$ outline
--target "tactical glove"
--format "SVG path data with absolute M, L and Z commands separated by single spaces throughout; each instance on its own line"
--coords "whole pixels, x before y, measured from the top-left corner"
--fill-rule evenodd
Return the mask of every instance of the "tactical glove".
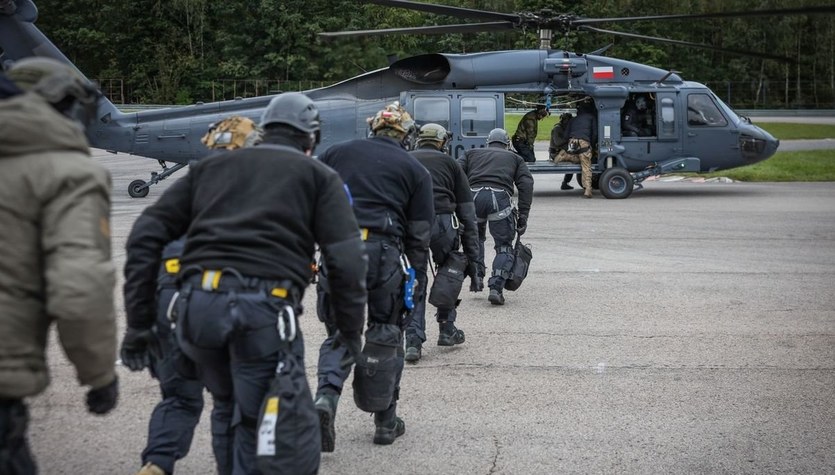
M 157 337 L 151 329 L 140 329 L 128 327 L 122 342 L 120 353 L 121 362 L 132 371 L 140 371 L 150 366 L 152 356 L 159 357 L 161 353 Z
M 336 333 L 334 341 L 332 346 L 334 350 L 344 346 L 347 348 L 347 354 L 354 358 L 362 352 L 362 333 L 358 331 L 354 332 L 342 332 L 341 330 Z
M 517 232 L 520 236 L 524 234 L 527 228 L 527 216 L 519 216 L 517 220 L 516 230 Z
M 108 413 L 115 407 L 118 399 L 118 378 L 114 376 L 114 380 L 109 384 L 99 388 L 89 390 L 86 396 L 86 402 L 89 412 L 101 415 Z
M 473 261 L 469 261 L 467 265 L 466 271 L 466 275 L 470 278 L 470 292 L 479 292 L 483 290 L 483 280 L 479 276 L 479 264 Z

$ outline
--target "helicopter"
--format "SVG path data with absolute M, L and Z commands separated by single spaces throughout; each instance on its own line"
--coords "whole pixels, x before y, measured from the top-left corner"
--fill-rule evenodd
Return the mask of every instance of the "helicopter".
M 444 126 L 451 134 L 450 153 L 458 157 L 468 149 L 485 146 L 489 131 L 504 127 L 505 99 L 508 94 L 537 94 L 550 108 L 552 98 L 567 97 L 592 99 L 598 115 L 599 133 L 592 181 L 606 198 L 625 199 L 646 178 L 672 172 L 708 172 L 747 165 L 767 159 L 777 151 L 779 141 L 744 117 L 740 117 L 705 85 L 682 79 L 676 72 L 602 55 L 603 50 L 587 54 L 551 49 L 552 30 L 584 30 L 638 37 L 655 41 L 684 42 L 599 29 L 591 24 L 633 20 L 637 18 L 593 19 L 550 12 L 510 14 L 400 0 L 373 0 L 365 2 L 458 17 L 495 20 L 490 22 L 408 28 L 320 33 L 326 38 L 389 34 L 438 34 L 532 28 L 540 29 L 540 49 L 499 51 L 462 54 L 432 53 L 400 59 L 385 67 L 321 88 L 302 91 L 315 101 L 320 112 L 322 128 L 318 154 L 335 143 L 368 136 L 367 119 L 388 104 L 398 100 L 419 125 L 431 122 Z M 133 180 L 127 189 L 131 197 L 146 197 L 150 187 L 210 152 L 199 140 L 211 124 L 231 115 L 241 115 L 257 121 L 273 95 L 129 113 L 121 112 L 111 101 L 102 100 L 87 134 L 92 146 L 114 153 L 127 153 L 157 160 L 163 171 L 152 172 L 150 180 Z M 32 0 L 0 0 L 0 61 L 3 65 L 30 56 L 47 56 L 72 65 L 65 55 L 34 25 L 39 12 Z M 650 135 L 630 137 L 621 130 L 622 110 L 627 102 L 641 95 L 652 99 Z M 835 6 L 692 15 L 662 15 L 638 18 L 656 20 L 760 15 L 833 13 Z M 528 165 L 533 173 L 580 173 L 580 165 L 542 161 Z M 741 52 L 773 59 L 786 59 L 766 54 Z

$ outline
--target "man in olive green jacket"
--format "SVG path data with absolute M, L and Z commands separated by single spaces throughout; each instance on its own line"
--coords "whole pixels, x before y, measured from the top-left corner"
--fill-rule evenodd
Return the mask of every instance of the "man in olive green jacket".
M 46 355 L 47 334 L 52 323 L 57 323 L 58 336 L 65 353 L 75 368 L 80 385 L 90 386 L 86 399 L 88 410 L 99 415 L 109 412 L 116 404 L 118 386 L 114 367 L 116 356 L 116 331 L 113 292 L 115 277 L 111 256 L 109 215 L 111 182 L 107 171 L 91 160 L 88 145 L 81 126 L 61 113 L 77 98 L 62 93 L 64 88 L 82 96 L 83 87 L 61 79 L 50 82 L 47 97 L 39 91 L 40 77 L 71 74 L 62 63 L 41 60 L 19 60 L 8 72 L 9 78 L 26 93 L 10 92 L 12 86 L 5 81 L 7 98 L 0 100 L 0 263 L 0 437 L 0 474 L 34 474 L 36 470 L 25 436 L 28 417 L 24 399 L 41 393 L 49 383 Z

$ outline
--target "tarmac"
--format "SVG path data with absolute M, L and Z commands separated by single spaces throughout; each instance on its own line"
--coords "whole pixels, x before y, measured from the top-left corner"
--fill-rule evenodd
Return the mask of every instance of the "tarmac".
M 373 446 L 373 417 L 355 408 L 349 383 L 338 410 L 336 452 L 322 455 L 320 474 L 374 474 L 773 473 L 835 473 L 835 183 L 648 182 L 626 200 L 580 199 L 581 190 L 560 191 L 561 175 L 536 176 L 533 207 L 524 241 L 534 250 L 531 273 L 518 292 L 507 292 L 505 306 L 491 306 L 485 293 L 464 292 L 457 323 L 466 333 L 466 343 L 452 348 L 436 347 L 437 325 L 430 323 L 422 361 L 405 369 L 398 412 L 406 422 L 406 433 L 391 446 Z M 132 373 L 120 366 L 120 406 L 103 418 L 84 413 L 84 393 L 52 333 L 50 345 L 51 387 L 31 402 L 30 440 L 42 474 L 130 474 L 138 470 L 151 410 L 159 398 L 158 384 L 146 372 Z M 112 211 L 114 264 L 121 275 L 125 241 L 137 215 L 185 171 L 151 188 L 148 198 L 130 199 L 125 191 L 130 180 L 147 178 L 157 165 L 154 160 L 96 151 L 95 159 L 111 170 L 114 186 Z M 177 464 L 177 474 L 214 474 L 209 433 L 209 398 L 189 455 Z M 314 389 L 318 347 L 325 333 L 315 316 L 314 291 L 308 289 L 301 324 L 306 340 L 307 375 Z M 116 290 L 120 336 L 124 326 L 120 274 Z

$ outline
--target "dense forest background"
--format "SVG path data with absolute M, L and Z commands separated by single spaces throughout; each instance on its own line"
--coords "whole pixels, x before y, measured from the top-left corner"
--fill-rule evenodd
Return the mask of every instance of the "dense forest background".
M 318 32 L 460 23 L 460 19 L 345 0 L 260 0 L 238 1 L 183 0 L 38 0 L 40 16 L 37 24 L 84 73 L 97 80 L 115 102 L 133 103 L 182 104 L 318 87 L 389 65 L 389 58 L 436 52 L 458 53 L 538 47 L 537 31 L 436 36 L 396 36 L 327 41 L 317 38 Z M 595 25 L 605 28 L 742 50 L 758 51 L 795 58 L 797 62 L 782 62 L 594 33 L 582 32 L 554 38 L 553 47 L 583 53 L 614 44 L 605 54 L 680 72 L 685 79 L 705 83 L 735 108 L 835 108 L 835 15 L 796 15 L 691 21 L 646 21 Z M 832 0 L 684 0 L 666 3 L 655 0 L 610 0 L 593 2 L 572 0 L 447 0 L 436 3 L 503 12 L 538 11 L 544 8 L 589 17 L 613 17 L 787 8 L 826 4 Z

